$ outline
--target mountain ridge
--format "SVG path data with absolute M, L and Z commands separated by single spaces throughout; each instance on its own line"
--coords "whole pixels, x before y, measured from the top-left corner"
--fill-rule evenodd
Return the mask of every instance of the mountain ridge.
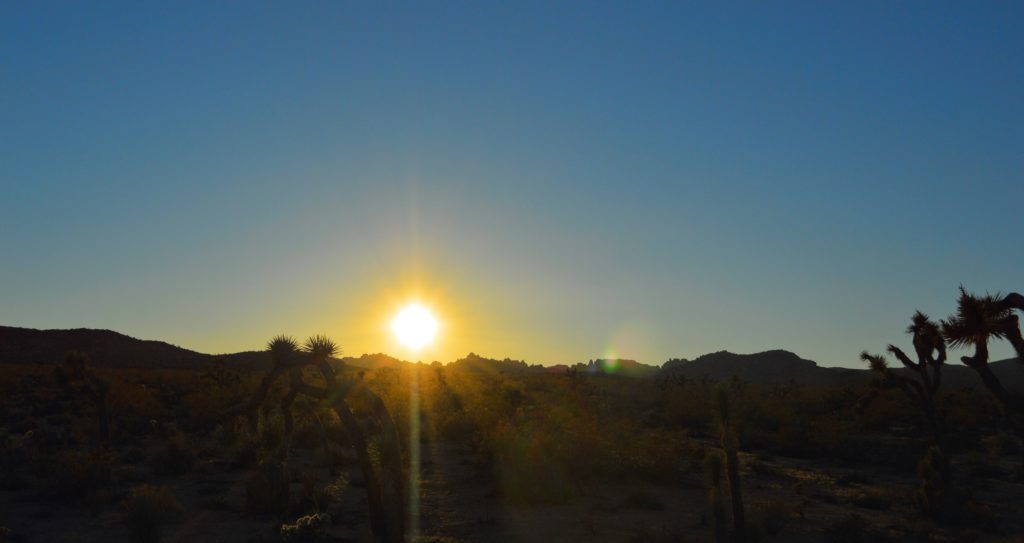
M 596 359 L 576 364 L 547 366 L 506 358 L 501 360 L 487 358 L 472 352 L 465 356 L 449 363 L 449 367 L 473 371 L 527 372 L 558 374 L 573 370 L 593 374 L 604 374 L 628 377 L 679 377 L 727 380 L 734 376 L 750 382 L 773 384 L 791 381 L 809 385 L 840 386 L 863 384 L 872 379 L 870 370 L 821 366 L 782 348 L 757 353 L 739 354 L 724 350 L 705 354 L 691 360 L 679 358 L 670 359 L 660 366 L 645 364 L 629 359 Z M 161 341 L 139 339 L 112 330 L 83 328 L 43 330 L 0 325 L 0 364 L 46 364 L 59 362 L 67 351 L 78 350 L 88 353 L 97 366 L 127 368 L 195 369 L 204 367 L 216 360 L 224 360 L 233 365 L 256 369 L 270 367 L 269 355 L 262 351 L 216 354 L 202 353 Z M 1013 359 L 990 362 L 990 367 L 1010 390 L 1024 390 L 1024 365 Z M 973 370 L 958 364 L 947 364 L 943 369 L 944 384 L 949 387 L 981 388 L 982 384 Z M 385 367 L 395 368 L 411 363 L 383 353 L 342 358 L 350 365 L 366 369 Z M 909 371 L 904 368 L 895 368 L 897 372 Z

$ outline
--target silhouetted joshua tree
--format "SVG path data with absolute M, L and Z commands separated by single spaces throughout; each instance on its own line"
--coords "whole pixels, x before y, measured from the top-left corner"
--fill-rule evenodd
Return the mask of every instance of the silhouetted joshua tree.
M 394 422 L 380 398 L 366 387 L 361 379 L 339 376 L 329 360 L 339 351 L 337 345 L 326 336 L 318 335 L 309 338 L 301 349 L 293 338 L 278 335 L 267 345 L 274 365 L 262 380 L 254 396 L 247 402 L 228 411 L 227 416 L 246 415 L 249 419 L 251 427 L 255 429 L 260 411 L 274 382 L 287 373 L 289 386 L 288 391 L 280 404 L 285 423 L 286 435 L 285 443 L 290 445 L 294 424 L 291 408 L 297 396 L 303 394 L 328 402 L 337 414 L 345 429 L 349 444 L 355 448 L 366 483 L 372 529 L 381 541 L 391 543 L 404 541 L 404 504 L 400 442 Z M 375 466 L 364 431 L 346 401 L 357 397 L 368 406 L 376 428 L 380 429 L 380 467 Z M 303 369 L 314 366 L 323 377 L 326 386 L 318 387 L 303 382 Z
M 1024 311 L 1024 296 L 1018 293 L 977 295 L 968 292 L 961 285 L 957 312 L 942 323 L 943 334 L 952 347 L 974 346 L 974 355 L 960 357 L 963 363 L 978 373 L 987 389 L 995 396 L 1009 417 L 1014 432 L 1024 443 L 1024 397 L 1006 390 L 988 364 L 989 360 L 988 343 L 990 339 L 1004 339 L 1009 341 L 1015 349 L 1018 363 L 1024 364 L 1024 342 L 1019 325 L 1019 319 L 1014 310 Z M 1022 455 L 1022 469 L 1024 469 L 1024 455 Z
M 887 346 L 887 351 L 893 355 L 907 368 L 913 372 L 912 376 L 901 375 L 891 370 L 884 356 L 871 354 L 866 351 L 862 352 L 860 358 L 868 363 L 878 378 L 874 383 L 880 388 L 899 388 L 925 415 L 934 444 L 940 444 L 942 439 L 941 425 L 936 412 L 935 399 L 941 383 L 942 367 L 947 358 L 946 345 L 938 324 L 923 313 L 918 311 L 912 316 L 912 323 L 905 331 L 913 336 L 913 343 L 917 361 L 913 361 L 899 348 L 891 344 Z
M 1006 339 L 1012 344 L 1017 354 L 1018 361 L 1024 364 L 1024 343 L 1019 326 L 1019 320 L 1014 310 L 1024 311 L 1024 296 L 1014 292 L 1004 296 L 997 293 L 980 296 L 968 292 L 961 285 L 957 312 L 942 323 L 942 330 L 946 339 L 952 347 L 974 346 L 974 356 L 961 356 L 961 361 L 978 373 L 986 387 L 1008 411 L 1019 414 L 1024 410 L 1024 401 L 1020 396 L 1007 391 L 988 365 L 989 359 L 988 343 L 990 339 Z

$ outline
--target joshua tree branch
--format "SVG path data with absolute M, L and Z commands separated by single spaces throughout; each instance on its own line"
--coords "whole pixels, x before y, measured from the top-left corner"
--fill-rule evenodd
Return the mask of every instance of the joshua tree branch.
M 894 345 L 890 344 L 886 349 L 892 354 L 906 367 L 911 369 L 918 370 L 920 364 L 912 361 L 907 356 L 903 351 Z
M 1013 309 L 1024 311 L 1024 295 L 1013 292 L 1007 295 L 995 304 L 995 309 L 1002 311 Z
M 1024 363 L 1024 342 L 1019 325 L 1019 318 L 1014 314 L 1010 314 L 1003 322 L 1004 332 L 1008 341 L 1012 344 L 1017 355 L 1018 362 Z

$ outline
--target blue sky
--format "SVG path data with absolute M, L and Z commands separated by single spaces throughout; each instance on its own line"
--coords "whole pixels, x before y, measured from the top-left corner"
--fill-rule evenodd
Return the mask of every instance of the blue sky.
M 552 364 L 615 354 L 651 363 L 723 349 L 742 353 L 782 347 L 827 365 L 857 366 L 858 351 L 908 341 L 901 331 L 916 308 L 940 318 L 952 311 L 958 284 L 977 290 L 1020 290 L 1024 136 L 1024 8 L 1020 3 L 779 3 L 692 5 L 680 3 L 196 3 L 12 3 L 0 8 L 0 324 L 45 328 L 102 327 L 211 352 L 257 349 L 274 333 L 329 333 L 350 353 L 390 351 L 408 358 L 453 359 L 469 351 Z M 444 324 L 438 343 L 425 353 L 399 353 L 383 326 L 398 305 L 414 297 L 434 306 Z

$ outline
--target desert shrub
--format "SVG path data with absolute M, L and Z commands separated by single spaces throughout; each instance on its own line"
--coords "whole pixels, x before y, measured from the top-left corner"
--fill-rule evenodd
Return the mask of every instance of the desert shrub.
M 146 431 L 150 420 L 163 418 L 165 414 L 164 408 L 154 389 L 139 384 L 128 383 L 120 379 L 112 380 L 107 400 L 108 407 L 116 423 L 132 434 L 138 434 Z
M 459 443 L 469 443 L 473 441 L 479 433 L 479 429 L 475 421 L 465 413 L 460 411 L 446 413 L 440 416 L 440 421 L 437 425 L 437 429 L 439 436 L 443 439 Z
M 861 490 L 853 493 L 850 498 L 850 503 L 858 507 L 867 509 L 880 510 L 890 509 L 891 503 L 882 495 L 876 492 L 870 492 Z
M 121 462 L 128 465 L 135 465 L 140 463 L 146 459 L 145 451 L 139 447 L 134 447 L 127 450 L 121 457 Z
M 866 539 L 866 534 L 868 523 L 862 516 L 855 514 L 851 514 L 843 519 L 834 523 L 826 528 L 823 535 L 825 543 L 863 543 Z
M 568 473 L 559 458 L 557 449 L 568 444 L 563 435 L 535 431 L 529 424 L 524 426 L 504 425 L 497 433 L 494 444 L 495 466 L 498 472 L 498 481 L 502 495 L 511 502 L 536 504 L 547 503 L 561 503 L 569 500 L 575 492 Z
M 348 480 L 344 475 L 340 475 L 331 482 L 324 484 L 320 484 L 314 473 L 305 473 L 302 478 L 302 494 L 301 499 L 303 506 L 315 512 L 323 512 L 327 511 L 330 505 L 339 501 L 345 489 L 348 485 Z
M 762 504 L 755 508 L 754 515 L 754 524 L 760 527 L 764 534 L 773 537 L 782 533 L 790 517 L 791 513 L 790 508 L 787 503 L 781 500 L 773 500 Z
M 182 513 L 182 506 L 166 486 L 142 485 L 133 488 L 128 497 L 122 505 L 125 522 L 130 532 L 133 541 L 141 543 L 159 542 L 166 526 Z
M 112 460 L 110 454 L 104 451 L 64 451 L 57 456 L 51 474 L 51 481 L 52 491 L 60 498 L 75 500 L 82 499 L 99 490 L 110 487 Z
M 231 467 L 238 468 L 246 468 L 254 466 L 259 462 L 261 453 L 259 444 L 256 437 L 251 434 L 244 420 L 238 419 L 227 425 L 217 425 L 202 439 L 200 447 L 207 454 L 224 458 Z
M 151 460 L 155 471 L 162 475 L 179 475 L 187 473 L 193 468 L 196 460 L 196 452 L 189 440 L 181 433 L 170 438 L 153 456 Z
M 960 389 L 945 392 L 938 397 L 939 411 L 948 430 L 952 431 L 954 436 L 967 432 L 973 432 L 980 428 L 990 425 L 994 414 L 1000 411 L 993 395 L 973 390 Z
M 259 446 L 263 458 L 267 459 L 275 457 L 279 455 L 286 443 L 286 431 L 284 417 L 280 412 L 276 411 L 272 413 L 262 413 L 258 420 L 257 431 Z
M 294 524 L 283 524 L 280 529 L 280 536 L 282 540 L 289 543 L 294 542 L 301 543 L 322 541 L 327 539 L 326 526 L 330 524 L 331 520 L 330 516 L 324 513 L 318 513 L 298 518 Z
M 295 422 L 295 428 L 293 438 L 295 445 L 308 448 L 322 447 L 326 440 L 326 422 L 331 420 L 335 416 L 331 408 L 321 401 L 304 396 L 299 396 L 293 404 L 292 411 Z
M 960 501 L 959 493 L 949 484 L 950 474 L 950 468 L 948 459 L 938 447 L 931 447 L 918 465 L 919 487 L 915 490 L 913 498 L 915 506 L 924 514 L 938 518 L 954 512 L 955 509 L 959 509 Z
M 728 535 L 728 512 L 723 481 L 724 477 L 725 461 L 721 452 L 716 449 L 711 449 L 706 452 L 704 460 L 705 485 L 707 494 L 708 512 L 704 519 L 711 525 L 713 537 L 716 542 L 724 542 Z
M 999 456 L 1020 455 L 1024 449 L 1024 444 L 1013 435 L 1006 432 L 1001 432 L 989 440 L 989 447 L 992 454 Z
M 658 496 L 650 492 L 639 489 L 628 494 L 622 502 L 622 507 L 628 509 L 636 509 L 658 511 L 665 510 L 666 506 L 663 500 Z
M 285 515 L 289 504 L 289 482 L 287 470 L 283 462 L 269 461 L 260 466 L 250 475 L 245 484 L 246 508 L 250 513 L 258 515 Z
M 989 452 L 976 451 L 967 455 L 964 459 L 964 463 L 967 470 L 973 477 L 998 479 L 1005 476 L 1004 470 L 999 465 L 999 457 Z

